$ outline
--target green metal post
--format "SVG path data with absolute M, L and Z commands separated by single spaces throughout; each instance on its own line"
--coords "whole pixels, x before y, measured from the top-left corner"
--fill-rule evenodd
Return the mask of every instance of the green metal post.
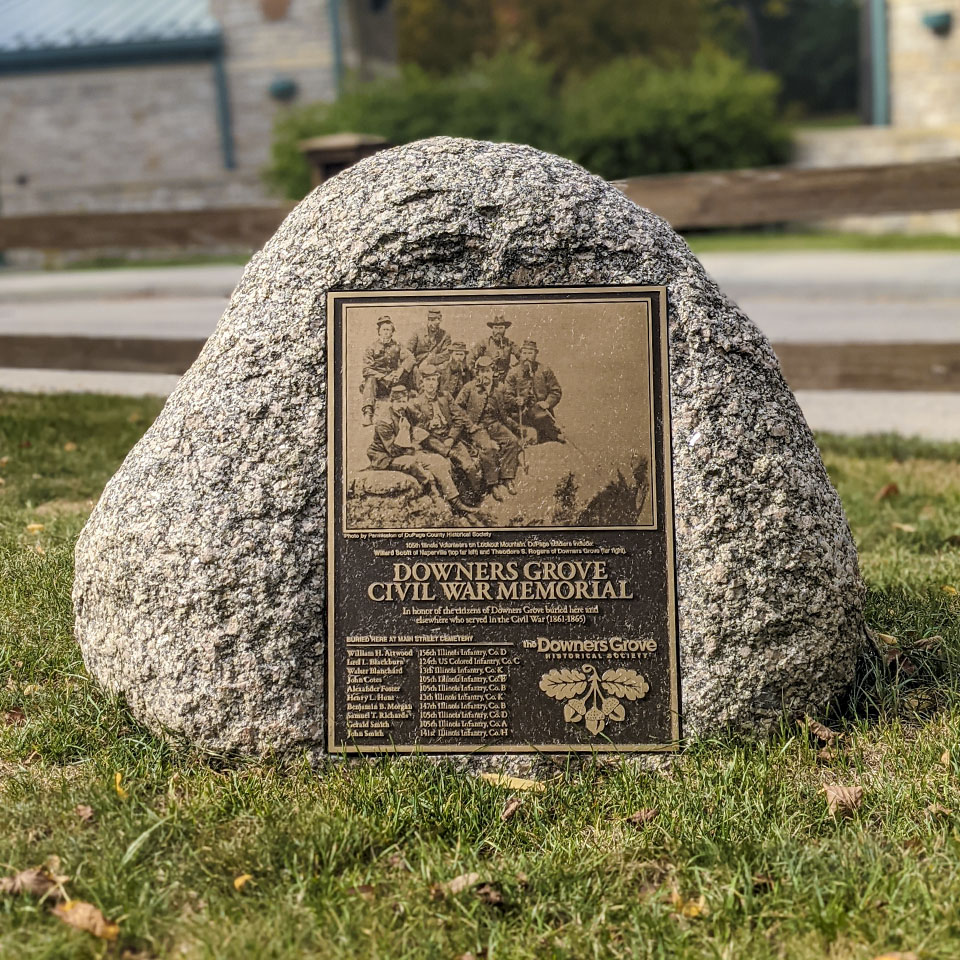
M 886 0 L 869 0 L 870 4 L 871 68 L 872 92 L 872 121 L 874 125 L 890 125 L 889 67 L 889 56 Z
M 340 0 L 328 0 L 328 4 L 333 52 L 333 62 L 334 84 L 335 93 L 339 97 L 342 91 L 343 75 L 344 70 L 340 5 Z
M 221 51 L 214 57 L 214 69 L 216 93 L 218 126 L 220 135 L 222 156 L 225 168 L 234 170 L 236 166 L 228 85 L 223 52 Z

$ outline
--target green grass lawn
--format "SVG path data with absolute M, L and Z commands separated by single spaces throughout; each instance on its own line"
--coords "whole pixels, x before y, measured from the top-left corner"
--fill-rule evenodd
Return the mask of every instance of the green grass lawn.
M 922 251 L 960 252 L 960 237 L 941 234 L 906 235 L 893 233 L 873 235 L 822 230 L 784 229 L 771 228 L 767 230 L 723 230 L 711 232 L 691 232 L 684 237 L 696 255 L 715 252 L 740 252 L 855 251 L 878 251 L 899 252 Z
M 826 719 L 842 736 L 832 751 L 794 723 L 759 744 L 724 736 L 691 744 L 667 773 L 643 773 L 617 763 L 568 770 L 561 760 L 544 793 L 511 791 L 421 759 L 311 769 L 300 757 L 244 761 L 169 746 L 134 721 L 121 702 L 90 683 L 71 635 L 72 548 L 94 497 L 159 408 L 157 401 L 99 397 L 0 396 L 0 877 L 45 864 L 70 878 L 64 885 L 69 897 L 94 904 L 120 931 L 112 942 L 72 928 L 34 896 L 0 894 L 0 958 L 68 958 L 519 957 L 764 958 L 866 960 L 895 951 L 924 960 L 960 957 L 960 696 L 960 447 L 883 438 L 856 441 L 820 437 L 826 463 L 848 509 L 870 590 L 868 612 L 872 628 L 890 638 L 887 657 L 870 656 L 849 701 Z M 847 816 L 830 815 L 823 786 L 861 786 L 863 802 Z M 460 893 L 443 886 L 466 872 L 479 875 Z M 644 808 L 657 812 L 637 827 L 625 818 Z M 500 815 L 512 795 L 523 801 L 506 822 Z M 890 483 L 900 491 L 877 502 L 876 493 Z

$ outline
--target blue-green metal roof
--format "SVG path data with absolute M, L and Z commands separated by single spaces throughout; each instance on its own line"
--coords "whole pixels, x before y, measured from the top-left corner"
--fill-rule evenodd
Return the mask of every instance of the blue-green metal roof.
M 171 43 L 220 40 L 220 26 L 209 11 L 207 0 L 0 0 L 0 60 L 8 55 L 75 51 L 85 48 L 102 48 L 120 45 L 147 46 Z

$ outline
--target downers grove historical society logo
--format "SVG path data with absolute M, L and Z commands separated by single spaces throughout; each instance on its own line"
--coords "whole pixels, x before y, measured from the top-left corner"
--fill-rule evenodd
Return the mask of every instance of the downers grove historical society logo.
M 513 290 L 339 291 L 328 295 L 328 746 L 334 752 L 503 752 L 672 750 L 678 746 L 680 731 L 665 291 L 659 287 L 620 286 Z

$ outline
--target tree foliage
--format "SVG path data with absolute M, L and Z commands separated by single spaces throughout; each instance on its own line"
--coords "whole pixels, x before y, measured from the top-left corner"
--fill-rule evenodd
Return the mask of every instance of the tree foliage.
M 400 76 L 356 87 L 331 104 L 319 103 L 285 111 L 278 119 L 267 178 L 274 188 L 292 198 L 302 197 L 310 188 L 310 172 L 297 144 L 308 137 L 344 131 L 379 134 L 395 145 L 438 134 L 527 143 L 569 157 L 608 179 L 637 174 L 774 163 L 784 158 L 788 140 L 776 112 L 777 83 L 768 75 L 755 73 L 719 51 L 699 51 L 688 67 L 660 65 L 643 58 L 621 58 L 587 76 L 572 75 L 558 88 L 551 69 L 526 49 L 479 60 L 465 73 L 437 77 L 411 65 L 403 69 Z
M 739 62 L 718 51 L 706 49 L 697 53 L 689 69 L 665 68 L 639 58 L 618 60 L 565 90 L 566 152 L 586 167 L 608 177 L 765 165 L 782 162 L 788 157 L 789 137 L 777 114 L 777 81 L 772 75 L 745 70 Z
M 806 113 L 848 112 L 856 109 L 858 96 L 859 22 L 861 7 L 859 0 L 703 0 L 709 6 L 705 29 L 735 55 L 744 55 L 755 68 L 772 71 L 780 78 L 783 102 L 799 108 Z
M 498 37 L 491 0 L 396 0 L 395 7 L 398 53 L 401 64 L 418 66 L 421 70 L 432 73 L 445 74 L 459 71 L 470 65 L 477 56 L 489 56 L 495 53 L 498 46 Z

